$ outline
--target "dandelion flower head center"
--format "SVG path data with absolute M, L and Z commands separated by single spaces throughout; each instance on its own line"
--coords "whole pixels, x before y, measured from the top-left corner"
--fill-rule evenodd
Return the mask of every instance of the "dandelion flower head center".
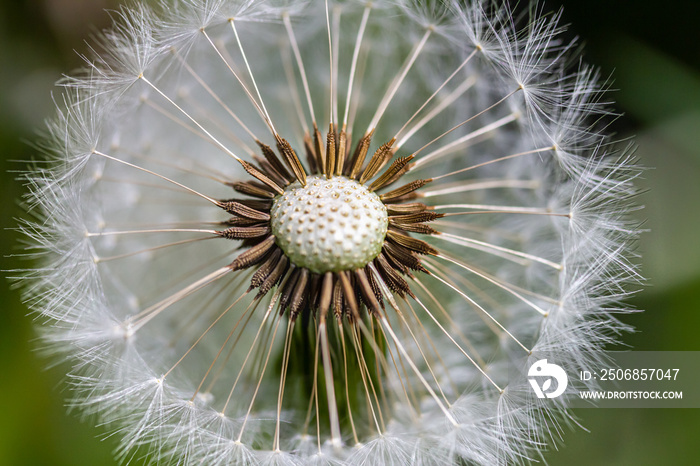
M 295 265 L 306 268 L 315 273 L 356 269 L 364 267 L 380 254 L 388 226 L 388 216 L 386 208 L 378 196 L 356 181 L 338 176 L 328 179 L 324 176 L 310 177 L 305 187 L 296 182 L 287 187 L 284 194 L 276 197 L 271 210 L 271 226 L 278 245 Z

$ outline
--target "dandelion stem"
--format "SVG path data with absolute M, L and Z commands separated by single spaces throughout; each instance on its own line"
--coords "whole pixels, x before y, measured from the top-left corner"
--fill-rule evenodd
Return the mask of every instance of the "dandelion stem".
M 216 146 L 216 144 L 205 134 L 201 131 L 182 120 L 175 115 L 154 102 L 150 98 L 146 97 L 142 97 L 141 101 L 154 110 L 174 123 L 183 128 L 189 131 L 198 137 Z
M 319 361 L 320 335 L 320 328 L 315 336 L 314 361 L 313 383 L 314 387 L 313 391 L 314 393 L 314 406 L 316 414 L 315 418 L 316 424 L 316 433 L 317 447 L 320 454 L 321 452 L 321 439 L 320 420 L 319 399 L 318 401 L 319 393 L 318 383 Z
M 404 314 L 399 308 L 393 300 L 390 301 L 396 314 L 404 324 L 403 329 L 409 333 L 411 338 L 415 344 L 417 349 L 426 365 L 427 368 L 430 373 L 432 378 L 435 383 L 442 398 L 447 406 L 451 408 L 451 404 L 447 399 L 430 363 L 418 340 Z
M 422 320 L 418 316 L 416 311 L 408 299 L 404 298 L 401 303 L 411 311 L 410 314 L 405 314 L 414 319 L 411 325 L 415 325 L 420 328 L 422 337 L 430 346 L 434 355 L 441 366 L 442 367 L 443 375 L 449 383 L 453 394 L 459 394 L 460 391 L 451 374 L 450 368 L 446 363 L 441 355 L 441 352 L 430 335 Z
M 169 163 L 164 160 L 150 157 L 142 153 L 136 152 L 117 145 L 114 150 L 122 152 L 136 159 L 144 160 L 165 167 L 177 170 L 187 174 L 191 174 L 214 181 L 221 184 L 225 184 L 229 181 L 229 176 L 214 168 L 202 166 L 196 161 L 185 159 L 181 153 L 173 152 L 168 154 L 168 160 L 179 159 L 182 163 L 191 164 L 200 167 L 201 171 L 183 167 L 174 163 Z M 207 142 L 212 143 L 206 138 Z
M 185 94 L 180 98 L 187 104 L 201 115 L 215 127 L 223 133 L 233 142 L 238 145 L 250 156 L 256 155 L 256 152 L 233 132 L 229 127 L 228 122 L 226 124 L 218 119 L 214 118 L 215 114 L 201 105 L 198 101 L 193 100 L 189 94 Z M 196 134 L 211 143 L 203 134 L 197 132 Z
M 339 120 L 338 108 L 339 106 L 339 83 L 338 79 L 339 69 L 340 43 L 340 33 L 341 17 L 342 11 L 340 6 L 335 5 L 333 9 L 333 25 L 332 29 L 333 33 L 332 48 L 333 59 L 332 68 L 331 81 L 334 85 L 333 103 L 332 110 L 331 120 L 337 127 Z
M 554 213 L 546 209 L 533 207 L 535 208 L 512 206 L 488 205 L 477 204 L 445 204 L 441 205 L 435 205 L 430 208 L 434 210 L 459 209 L 482 210 L 492 212 L 514 213 L 533 214 L 550 214 Z

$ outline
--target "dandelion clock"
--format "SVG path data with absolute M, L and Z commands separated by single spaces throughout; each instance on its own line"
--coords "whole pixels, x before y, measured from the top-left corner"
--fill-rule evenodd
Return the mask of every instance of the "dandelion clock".
M 531 17 L 518 18 L 498 1 L 330 1 L 174 0 L 135 5 L 113 13 L 114 26 L 96 37 L 82 71 L 62 81 L 57 110 L 40 145 L 47 159 L 27 174 L 29 219 L 21 226 L 40 262 L 23 279 L 26 300 L 39 317 L 44 345 L 54 357 L 70 361 L 70 402 L 121 439 L 117 458 L 125 463 L 144 454 L 157 464 L 243 465 L 256 464 L 503 464 L 531 462 L 557 441 L 570 418 L 564 384 L 529 384 L 528 371 L 554 363 L 572 375 L 605 358 L 603 347 L 625 328 L 614 317 L 628 282 L 637 279 L 628 248 L 637 234 L 626 218 L 636 172 L 626 151 L 615 151 L 603 131 L 610 118 L 596 71 L 578 62 L 561 36 L 557 18 L 533 7 Z M 568 391 L 582 383 L 569 378 Z

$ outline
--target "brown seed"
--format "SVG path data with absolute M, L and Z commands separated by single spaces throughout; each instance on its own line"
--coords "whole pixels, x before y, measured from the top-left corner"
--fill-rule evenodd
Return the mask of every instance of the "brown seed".
M 420 258 L 411 250 L 399 244 L 391 242 L 385 242 L 383 246 L 383 251 L 387 253 L 387 258 L 392 262 L 394 266 L 402 270 L 403 273 L 407 274 L 409 269 L 428 273 L 426 268 L 422 264 Z
M 357 279 L 357 283 L 361 292 L 363 299 L 372 313 L 376 316 L 381 316 L 381 309 L 375 293 L 365 272 L 363 269 L 357 269 L 353 272 Z
M 393 180 L 397 174 L 405 168 L 409 161 L 413 159 L 415 155 L 410 155 L 406 157 L 401 157 L 395 160 L 389 168 L 367 188 L 371 191 L 373 191 L 384 188 L 389 182 Z
M 298 268 L 293 268 L 290 273 L 287 279 L 282 286 L 281 290 L 279 307 L 280 311 L 280 315 L 284 313 L 287 309 L 293 295 L 297 280 L 298 280 L 302 269 Z
M 326 144 L 326 157 L 325 174 L 330 177 L 335 173 L 335 168 L 337 160 L 336 157 L 336 141 L 335 128 L 332 122 L 327 133 Z
M 348 147 L 347 144 L 347 139 L 346 126 L 344 123 L 342 129 L 339 135 L 337 149 L 335 173 L 337 175 L 341 175 L 345 164 L 346 155 Z
M 255 220 L 262 221 L 269 221 L 270 217 L 269 213 L 260 211 L 247 206 L 236 200 L 229 200 L 225 201 L 220 201 L 218 205 L 230 214 Z
M 389 229 L 386 236 L 388 240 L 393 242 L 420 254 L 438 255 L 438 251 L 427 243 L 423 241 L 397 232 L 391 229 Z
M 340 321 L 345 313 L 345 306 L 344 297 L 342 289 L 342 285 L 340 279 L 335 281 L 333 289 L 332 304 L 333 302 L 333 311 L 335 316 L 338 321 Z
M 392 147 L 396 139 L 392 139 L 392 140 L 382 145 L 376 150 L 359 179 L 359 183 L 363 184 L 368 180 L 375 176 L 393 156 L 393 152 Z
M 386 205 L 387 211 L 390 216 L 401 215 L 420 212 L 424 211 L 428 208 L 425 204 L 419 203 L 408 203 L 406 204 L 392 204 Z
M 402 297 L 406 294 L 410 295 L 413 298 L 414 296 L 408 284 L 392 265 L 388 261 L 385 254 L 383 252 L 373 261 L 378 271 L 391 290 Z
M 326 159 L 325 150 L 322 141 L 322 137 L 315 121 L 313 124 L 314 135 L 313 139 L 314 143 L 314 151 L 316 155 L 316 159 L 317 167 L 321 167 L 321 171 L 325 170 L 326 164 Z
M 246 172 L 257 179 L 278 194 L 284 194 L 283 189 L 272 180 L 253 165 L 243 160 L 238 160 L 243 167 Z
M 282 254 L 271 273 L 267 276 L 259 288 L 258 297 L 264 296 L 266 294 L 278 283 L 283 279 L 288 266 L 289 262 L 288 258 L 283 254 Z
M 291 181 L 282 177 L 276 169 L 266 160 L 256 155 L 253 155 L 253 158 L 259 167 L 261 171 L 271 178 L 277 185 L 283 187 L 288 185 Z
M 419 223 L 408 223 L 406 224 L 394 221 L 390 217 L 389 221 L 390 225 L 407 232 L 409 232 L 427 235 L 434 235 L 439 233 L 437 230 L 427 225 Z
M 321 170 L 318 169 L 316 154 L 313 146 L 313 141 L 310 135 L 307 130 L 304 136 L 304 145 L 306 153 L 306 157 L 311 173 L 317 173 Z
M 403 200 L 404 196 L 411 194 L 418 189 L 419 189 L 427 184 L 433 180 L 430 179 L 419 179 L 411 182 L 392 191 L 380 195 L 381 200 L 386 203 L 397 202 Z
M 273 199 L 276 194 L 266 186 L 262 184 L 251 181 L 244 182 L 236 182 L 226 183 L 239 193 L 259 198 L 266 199 Z
M 257 210 L 263 212 L 269 212 L 272 206 L 273 201 L 269 199 L 251 199 L 233 198 L 231 199 L 227 199 L 221 202 L 235 202 L 243 205 L 252 209 Z
M 351 284 L 349 273 L 346 271 L 341 271 L 337 274 L 341 284 L 344 298 L 351 312 L 351 315 L 354 319 L 359 320 L 360 316 L 359 310 L 355 296 L 354 290 Z
M 299 182 L 304 186 L 306 186 L 306 173 L 294 150 L 286 139 L 282 138 L 278 135 L 276 135 L 278 149 L 281 154 Z
M 293 322 L 302 309 L 302 306 L 308 298 L 306 291 L 309 278 L 309 271 L 305 268 L 301 268 L 300 271 L 299 276 L 296 282 L 289 306 L 290 314 L 290 318 Z
M 270 146 L 267 145 L 256 139 L 256 142 L 260 148 L 262 153 L 265 158 L 283 178 L 289 182 L 293 178 L 277 155 Z
M 351 160 L 350 167 L 348 174 L 350 178 L 356 179 L 360 171 L 366 157 L 371 141 L 374 129 L 372 130 L 358 141 L 354 154 Z
M 332 272 L 329 271 L 324 273 L 322 282 L 321 289 L 319 304 L 319 310 L 321 315 L 325 315 L 331 303 L 332 295 L 334 287 L 333 276 Z
M 255 238 L 267 235 L 271 233 L 271 228 L 269 224 L 260 226 L 242 227 L 231 227 L 221 231 L 217 232 L 221 237 L 233 240 L 238 239 Z
M 274 246 L 275 238 L 273 234 L 266 238 L 266 239 L 237 256 L 229 266 L 233 271 L 244 269 L 256 264 L 263 260 Z
M 393 220 L 399 223 L 409 224 L 410 223 L 421 223 L 430 222 L 445 216 L 444 214 L 433 211 L 424 211 L 420 212 L 403 215 L 396 215 L 389 217 Z
M 249 291 L 262 285 L 276 267 L 280 260 L 280 256 L 282 253 L 282 249 L 276 248 L 261 265 L 251 279 Z

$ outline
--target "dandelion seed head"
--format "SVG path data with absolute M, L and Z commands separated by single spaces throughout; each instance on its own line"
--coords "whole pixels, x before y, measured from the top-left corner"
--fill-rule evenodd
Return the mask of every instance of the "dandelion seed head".
M 26 301 L 43 319 L 47 352 L 71 360 L 72 403 L 121 436 L 118 458 L 127 462 L 141 448 L 162 464 L 504 464 L 528 462 L 560 437 L 568 415 L 565 403 L 537 399 L 526 380 L 527 367 L 541 358 L 556 361 L 573 373 L 605 357 L 603 349 L 624 327 L 615 319 L 629 282 L 640 280 L 628 251 L 638 229 L 626 220 L 637 174 L 627 149 L 617 150 L 604 133 L 606 119 L 613 117 L 594 68 L 570 68 L 571 45 L 560 40 L 559 15 L 544 15 L 538 8 L 523 22 L 497 2 L 179 0 L 118 11 L 114 28 L 101 34 L 83 74 L 63 80 L 64 97 L 41 145 L 50 160 L 46 168 L 29 172 L 27 206 L 34 218 L 21 225 L 40 263 L 24 279 Z

